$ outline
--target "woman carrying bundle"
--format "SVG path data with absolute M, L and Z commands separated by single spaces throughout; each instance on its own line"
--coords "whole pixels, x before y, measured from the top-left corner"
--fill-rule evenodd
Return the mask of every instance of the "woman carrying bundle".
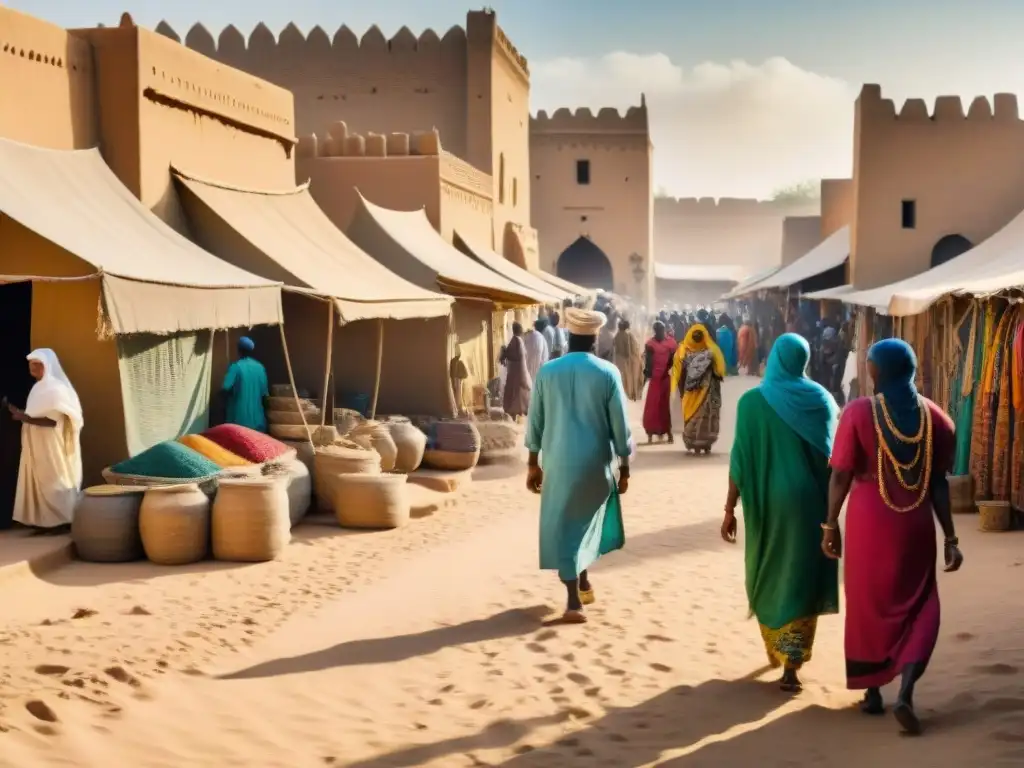
M 709 453 L 719 436 L 721 404 L 721 383 L 726 371 L 724 358 L 721 351 L 703 324 L 699 323 L 691 327 L 684 340 L 676 350 L 672 371 L 672 389 L 678 391 L 682 397 L 683 441 L 688 451 Z

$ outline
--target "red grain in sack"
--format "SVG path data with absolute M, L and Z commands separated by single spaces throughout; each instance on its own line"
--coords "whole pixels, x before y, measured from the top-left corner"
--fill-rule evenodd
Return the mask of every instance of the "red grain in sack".
M 228 451 L 253 463 L 258 464 L 273 460 L 287 453 L 290 449 L 287 445 L 265 434 L 240 425 L 232 424 L 222 424 L 204 431 L 202 435 Z

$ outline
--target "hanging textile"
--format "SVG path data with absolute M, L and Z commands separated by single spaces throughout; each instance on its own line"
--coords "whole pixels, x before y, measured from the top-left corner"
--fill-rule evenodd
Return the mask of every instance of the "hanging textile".
M 993 442 L 991 455 L 992 469 L 991 491 L 990 496 L 993 500 L 1005 501 L 1009 500 L 1011 488 L 1010 475 L 1011 456 L 1013 437 L 1012 378 L 1012 350 L 1019 312 L 1014 308 L 1005 310 L 1004 332 L 998 341 L 998 346 L 995 351 L 996 361 L 993 374 L 996 391 L 992 393 L 995 404 L 993 431 Z
M 954 341 L 955 356 L 957 367 L 951 397 L 951 415 L 956 424 L 956 450 L 952 475 L 957 476 L 967 475 L 970 471 L 972 431 L 977 373 L 981 367 L 983 343 L 979 336 L 983 334 L 984 315 L 978 302 L 972 301 L 956 329 Z
M 169 336 L 146 334 L 117 335 L 116 339 L 128 451 L 132 457 L 160 442 L 188 434 L 200 432 L 209 426 L 213 331 L 179 333 Z
M 986 309 L 986 326 L 983 365 L 972 423 L 972 447 L 971 472 L 975 481 L 975 499 L 988 500 L 992 491 L 992 462 L 995 433 L 995 419 L 998 402 L 998 368 L 999 356 L 997 352 L 1005 338 L 1008 318 L 1003 306 L 997 306 L 990 300 Z

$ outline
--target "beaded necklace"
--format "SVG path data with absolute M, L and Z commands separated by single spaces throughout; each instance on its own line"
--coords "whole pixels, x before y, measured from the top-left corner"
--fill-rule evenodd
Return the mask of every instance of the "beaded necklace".
M 880 394 L 872 398 L 872 414 L 878 444 L 877 459 L 877 473 L 879 494 L 886 506 L 898 513 L 906 513 L 918 507 L 925 499 L 929 491 L 933 460 L 932 422 L 930 409 L 919 395 L 918 400 L 922 415 L 918 434 L 912 437 L 908 437 L 895 428 L 885 402 L 884 396 Z M 894 504 L 888 492 L 884 471 L 886 462 L 892 467 L 892 471 L 901 487 L 910 492 L 917 491 L 918 496 L 914 504 L 904 507 Z M 879 412 L 895 439 L 904 444 L 917 444 L 917 449 L 914 459 L 905 465 L 897 460 L 884 438 L 879 417 Z M 922 446 L 924 455 L 924 465 L 916 483 L 910 483 L 903 474 L 912 470 L 921 462 Z

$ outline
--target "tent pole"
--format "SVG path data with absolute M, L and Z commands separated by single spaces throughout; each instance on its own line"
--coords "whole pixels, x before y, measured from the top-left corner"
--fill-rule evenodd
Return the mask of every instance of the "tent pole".
M 378 346 L 377 353 L 376 372 L 373 397 L 371 402 L 369 418 L 373 420 L 376 416 L 382 369 L 383 345 L 384 328 L 383 327 L 383 318 L 378 318 Z
M 329 300 L 328 305 L 329 309 L 328 316 L 327 345 L 325 363 L 324 381 L 322 393 L 321 418 L 321 427 L 326 426 L 329 381 L 332 363 L 333 341 L 334 311 L 334 300 Z M 332 425 L 334 421 L 332 412 Z
M 315 448 L 306 419 L 306 414 L 299 399 L 293 370 L 290 359 L 283 320 L 279 324 L 279 328 L 284 355 L 289 378 L 289 382 L 292 389 L 293 397 L 299 412 L 306 435 L 306 439 L 312 448 Z

